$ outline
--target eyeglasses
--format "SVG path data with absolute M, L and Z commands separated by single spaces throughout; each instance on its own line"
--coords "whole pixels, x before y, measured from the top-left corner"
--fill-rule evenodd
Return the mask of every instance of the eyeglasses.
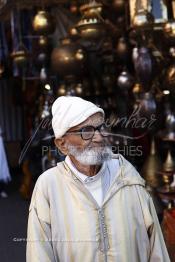
M 80 134 L 82 139 L 84 140 L 88 140 L 92 139 L 94 135 L 96 130 L 98 130 L 103 137 L 105 137 L 109 136 L 110 129 L 106 127 L 105 123 L 102 124 L 96 127 L 92 126 L 86 126 L 78 130 L 74 130 L 66 133 L 67 134 L 71 134 L 73 133 Z

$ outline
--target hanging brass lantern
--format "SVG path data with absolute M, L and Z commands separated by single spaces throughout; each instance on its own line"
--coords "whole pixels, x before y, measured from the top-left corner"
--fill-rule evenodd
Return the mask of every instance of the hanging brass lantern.
M 33 28 L 36 33 L 40 35 L 45 35 L 52 34 L 54 32 L 55 28 L 55 22 L 51 14 L 46 11 L 42 10 L 40 10 L 36 15 L 33 20 Z
M 77 74 L 81 74 L 83 69 L 86 57 L 86 55 L 84 49 L 79 44 L 75 43 L 69 38 L 66 38 L 61 41 L 61 45 L 53 50 L 51 58 L 53 69 L 57 72 L 62 75 Z
M 91 17 L 89 16 L 94 15 L 96 14 L 100 15 L 102 11 L 102 5 L 101 3 L 97 3 L 95 0 L 93 1 L 88 4 L 82 5 L 80 8 L 80 10 L 82 14 Z
M 151 144 L 151 146 L 150 153 L 143 166 L 141 173 L 144 178 L 149 186 L 150 186 L 154 188 L 161 186 L 161 182 L 158 175 L 157 176 L 157 171 L 159 171 L 161 167 L 161 162 L 158 156 L 158 152 L 156 151 L 155 142 L 154 138 L 153 137 Z
M 21 67 L 25 66 L 28 60 L 29 53 L 27 51 L 24 45 L 22 44 L 20 44 L 18 49 L 16 51 L 12 52 L 11 56 L 13 60 L 13 61 L 16 65 Z
M 101 16 L 102 8 L 102 4 L 96 2 L 96 1 L 92 1 L 94 2 L 87 4 L 89 5 L 84 5 L 80 7 L 80 10 L 83 16 L 76 26 L 80 36 L 81 37 L 86 40 L 91 41 L 97 40 L 102 37 L 106 34 L 106 29 L 105 24 Z

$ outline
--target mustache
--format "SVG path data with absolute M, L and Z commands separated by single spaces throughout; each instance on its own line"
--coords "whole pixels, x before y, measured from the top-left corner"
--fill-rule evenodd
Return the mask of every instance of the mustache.
M 103 140 L 98 142 L 94 141 L 91 141 L 88 145 L 87 147 L 98 147 L 102 146 L 102 147 L 111 145 L 109 144 L 111 143 L 107 140 Z
M 92 151 L 101 150 L 99 149 L 104 150 L 106 148 L 110 147 L 104 144 L 98 143 L 94 143 L 90 145 L 91 146 L 84 147 L 73 145 L 69 145 L 68 148 L 70 150 L 76 151 L 74 150 L 81 152 L 87 151 L 91 151 L 92 149 Z
M 86 150 L 101 149 L 99 148 L 103 149 L 111 146 L 111 143 L 110 145 L 109 141 L 104 140 L 102 141 L 90 141 L 88 144 L 84 145 L 78 145 L 72 144 L 67 142 L 65 145 L 65 148 L 71 150 L 86 151 Z
M 94 142 L 90 144 L 90 146 L 89 144 L 87 148 L 91 148 L 100 147 L 104 147 L 108 145 L 104 143 L 100 143 Z

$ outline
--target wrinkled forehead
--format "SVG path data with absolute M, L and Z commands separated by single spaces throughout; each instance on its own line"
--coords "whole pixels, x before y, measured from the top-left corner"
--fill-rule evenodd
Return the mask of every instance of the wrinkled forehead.
M 70 129 L 70 130 L 77 129 L 81 128 L 88 125 L 97 126 L 103 123 L 104 121 L 104 116 L 101 112 L 97 112 L 99 113 L 96 113 L 86 119 L 85 121 L 78 125 Z

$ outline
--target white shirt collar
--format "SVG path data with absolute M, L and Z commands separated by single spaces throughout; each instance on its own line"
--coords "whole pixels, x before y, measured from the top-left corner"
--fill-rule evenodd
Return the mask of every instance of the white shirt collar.
M 83 183 L 88 183 L 96 181 L 100 178 L 101 178 L 101 176 L 104 172 L 106 168 L 106 164 L 105 162 L 103 163 L 101 168 L 98 173 L 94 176 L 90 177 L 78 171 L 75 166 L 72 162 L 69 156 L 66 156 L 65 161 L 68 166 L 72 171 L 74 173 L 81 179 Z

